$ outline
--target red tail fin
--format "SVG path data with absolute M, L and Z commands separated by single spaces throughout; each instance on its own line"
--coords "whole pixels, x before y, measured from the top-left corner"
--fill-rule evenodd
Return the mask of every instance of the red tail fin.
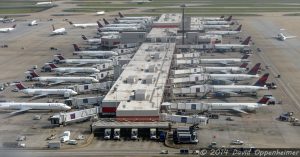
M 125 17 L 124 16 L 124 14 L 123 16 L 121 12 L 120 12 L 118 13 L 121 18 Z
M 97 20 L 98 27 L 101 28 L 104 26 L 98 21 Z
M 38 77 L 40 76 L 33 70 L 29 72 L 31 73 L 30 74 L 33 78 Z
M 246 68 L 248 65 L 248 63 L 244 63 L 240 65 L 240 68 Z
M 109 24 L 109 23 L 104 17 L 103 20 L 105 24 L 105 25 Z
M 261 104 L 265 104 L 269 101 L 270 97 L 267 97 L 265 96 L 261 98 L 257 103 Z
M 247 37 L 242 43 L 242 45 L 249 45 L 250 39 L 251 41 L 251 36 Z
M 65 60 L 65 58 L 60 54 L 56 54 L 58 55 L 54 55 L 60 60 Z
M 26 87 L 20 82 L 21 83 L 17 83 L 15 84 L 18 89 L 21 90 L 26 89 Z
M 256 75 L 259 69 L 260 69 L 261 63 L 257 63 L 248 73 L 250 75 Z
M 245 55 L 240 58 L 242 59 L 248 59 L 250 55 L 249 54 L 245 54 Z
M 74 50 L 77 51 L 81 51 L 77 44 L 73 44 Z
M 230 16 L 225 20 L 227 21 L 231 21 L 232 19 L 232 15 Z
M 49 63 L 48 65 L 53 69 L 58 68 L 54 63 Z
M 238 25 L 240 26 L 234 31 L 241 31 L 242 25 Z
M 253 86 L 258 86 L 263 87 L 265 84 L 268 78 L 269 74 L 270 73 L 267 73 L 263 75 Z
M 88 40 L 85 35 L 81 35 L 82 39 L 84 40 Z
M 52 27 L 53 31 L 55 31 L 55 28 L 53 24 Z
M 16 26 L 16 24 L 11 27 L 13 28 L 17 27 Z

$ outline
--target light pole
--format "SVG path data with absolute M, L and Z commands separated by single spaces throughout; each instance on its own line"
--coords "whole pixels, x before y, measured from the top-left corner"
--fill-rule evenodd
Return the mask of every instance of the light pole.
M 179 6 L 182 8 L 182 44 L 183 46 L 185 42 L 184 41 L 184 36 L 185 32 L 184 27 L 184 19 L 185 13 L 184 15 L 184 10 L 186 6 L 187 5 L 183 4 Z

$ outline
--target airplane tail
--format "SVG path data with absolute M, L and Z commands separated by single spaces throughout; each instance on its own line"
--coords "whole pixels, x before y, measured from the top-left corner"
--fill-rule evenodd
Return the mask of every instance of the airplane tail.
M 39 77 L 39 76 L 33 69 L 32 71 L 31 69 L 30 74 L 32 77 L 32 78 Z
M 68 21 L 70 25 L 73 25 L 73 22 L 69 21 Z
M 55 28 L 53 24 L 52 27 L 53 31 L 55 31 Z
M 54 63 L 50 63 L 48 64 L 51 68 L 52 69 L 58 68 Z
M 261 98 L 257 103 L 261 104 L 265 104 L 269 101 L 270 97 L 265 96 Z
M 60 60 L 65 60 L 65 58 L 60 54 L 56 54 L 58 55 L 54 55 Z
M 265 84 L 269 76 L 269 73 L 264 74 L 255 84 L 252 85 L 254 86 L 258 86 L 262 87 L 266 85 Z
M 118 13 L 120 17 L 121 18 L 125 17 L 124 16 L 121 12 Z
M 252 75 L 256 75 L 259 69 L 260 69 L 261 63 L 257 63 L 247 74 Z
M 21 90 L 26 89 L 26 87 L 20 82 L 15 84 L 18 89 Z
M 246 68 L 248 65 L 248 63 L 244 62 L 246 63 L 242 63 L 240 66 L 240 68 Z
M 242 59 L 248 59 L 250 55 L 249 54 L 245 54 L 245 55 L 240 58 Z
M 100 33 L 102 33 L 101 29 L 98 28 L 97 31 Z
M 230 16 L 225 20 L 227 21 L 231 21 L 232 19 L 232 15 Z
M 105 24 L 105 25 L 109 24 L 109 23 L 104 17 L 103 20 Z
M 13 28 L 17 27 L 16 26 L 16 24 L 11 27 Z
M 242 25 L 241 25 L 234 31 L 241 31 Z
M 88 40 L 85 35 L 81 35 L 82 39 L 84 40 Z
M 101 28 L 104 26 L 98 21 L 97 20 L 98 27 Z
M 77 51 L 81 51 L 78 45 L 77 44 L 73 44 L 74 50 Z
M 242 45 L 248 45 L 251 39 L 251 36 L 247 37 L 242 43 Z

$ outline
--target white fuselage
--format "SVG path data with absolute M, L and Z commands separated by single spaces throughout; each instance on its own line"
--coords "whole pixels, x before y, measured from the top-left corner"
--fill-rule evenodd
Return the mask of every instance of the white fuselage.
M 56 30 L 52 31 L 53 35 L 62 35 L 66 33 L 66 29 L 64 28 L 60 28 L 58 29 L 54 29 Z
M 248 48 L 251 46 L 249 45 L 235 44 L 215 44 L 214 47 L 215 49 L 220 50 L 226 50 L 237 49 L 241 49 Z
M 49 82 L 54 83 L 58 82 L 65 83 L 95 83 L 99 82 L 98 80 L 92 77 L 35 77 L 32 79 L 37 81 L 44 82 Z
M 141 28 L 144 26 L 140 24 L 108 24 L 104 26 L 107 27 L 134 27 Z
M 37 2 L 36 5 L 51 5 L 53 3 L 51 2 Z
M 63 74 L 66 73 L 97 73 L 101 71 L 95 68 L 87 67 L 60 67 L 58 68 L 52 69 L 57 73 Z
M 225 19 L 224 18 L 216 17 L 207 17 L 200 19 L 203 21 L 224 21 Z
M 145 20 L 121 20 L 121 19 L 117 21 L 117 23 L 124 24 L 145 24 L 150 23 Z
M 184 75 L 188 74 L 205 73 L 242 73 L 246 71 L 246 68 L 234 67 L 200 67 L 196 68 L 186 69 L 175 70 L 174 73 L 176 75 Z
M 100 38 L 98 39 L 99 38 L 96 38 L 92 39 L 87 39 L 86 41 L 91 44 L 100 44 L 101 43 L 101 39 Z
M 24 89 L 20 91 L 23 92 L 25 94 L 33 96 L 34 95 L 65 95 L 67 93 L 71 95 L 77 95 L 77 92 L 74 91 L 70 89 L 35 89 L 31 88 L 33 89 Z
M 211 85 L 212 90 L 215 92 L 226 92 L 224 93 L 228 92 L 231 93 L 229 92 L 242 93 L 254 93 L 258 91 L 259 90 L 265 90 L 269 88 L 265 87 L 255 86 L 249 85 Z
M 228 28 L 231 26 L 229 25 L 202 25 L 204 29 L 217 29 Z
M 152 20 L 152 17 L 123 17 L 119 20 Z
M 209 80 L 224 80 L 235 81 L 239 81 L 248 80 L 253 78 L 257 78 L 260 76 L 256 75 L 242 74 L 209 74 L 203 73 L 205 74 L 193 74 L 189 77 L 196 77 L 201 78 L 201 75 L 207 75 Z
M 206 34 L 219 35 L 232 35 L 240 33 L 242 31 L 207 31 Z
M 33 26 L 38 25 L 36 20 L 33 20 L 30 24 L 29 22 L 29 26 Z
M 5 33 L 9 32 L 14 30 L 16 28 L 0 28 L 0 32 Z
M 205 25 L 228 25 L 232 22 L 228 21 L 203 21 L 202 23 Z
M 102 31 L 134 31 L 138 30 L 138 27 L 104 27 L 99 29 Z
M 19 102 L 21 103 L 13 102 L 7 102 L 3 103 L 0 103 L 0 109 L 9 110 L 21 110 L 25 108 L 29 108 L 31 110 L 56 110 L 65 111 L 71 109 L 70 107 L 65 104 L 61 103 L 32 103 Z
M 265 104 L 255 103 L 207 103 L 205 104 L 209 105 L 211 110 L 238 110 L 236 109 L 240 110 L 249 111 L 253 111 L 260 107 L 265 106 L 266 106 Z
M 83 56 L 96 57 L 109 57 L 116 56 L 119 54 L 113 51 L 76 51 L 72 54 Z
M 115 35 L 119 35 L 120 33 L 116 31 L 115 32 L 111 31 L 109 32 L 99 32 L 98 34 L 102 36 L 106 36 Z
M 84 24 L 71 24 L 75 27 L 79 27 L 83 28 L 90 27 L 95 27 L 99 25 L 96 23 L 86 23 Z
M 68 64 L 99 64 L 108 63 L 112 62 L 112 60 L 106 59 L 65 59 L 67 60 L 62 60 L 62 62 L 64 62 Z
M 235 64 L 245 62 L 249 62 L 249 60 L 236 58 L 230 58 L 226 59 L 226 58 L 224 59 L 202 59 L 186 60 L 176 60 L 176 64 L 178 65 L 183 64 L 220 64 L 224 65 L 225 63 L 225 65 L 230 64 Z

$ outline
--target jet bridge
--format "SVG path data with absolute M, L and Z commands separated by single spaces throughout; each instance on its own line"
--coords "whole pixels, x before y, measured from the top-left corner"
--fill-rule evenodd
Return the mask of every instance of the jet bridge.
M 211 79 L 210 75 L 202 73 L 203 74 L 193 74 L 189 75 L 189 77 L 173 78 L 172 77 L 171 81 L 173 84 L 186 83 L 196 82 L 199 83 L 197 82 L 201 83 L 205 83 L 206 81 Z
M 202 85 L 197 85 L 185 88 L 173 88 L 173 94 L 177 95 L 186 94 L 191 94 L 195 95 L 208 93 L 209 92 L 213 92 L 210 90 L 212 90 L 210 86 L 206 84 Z

